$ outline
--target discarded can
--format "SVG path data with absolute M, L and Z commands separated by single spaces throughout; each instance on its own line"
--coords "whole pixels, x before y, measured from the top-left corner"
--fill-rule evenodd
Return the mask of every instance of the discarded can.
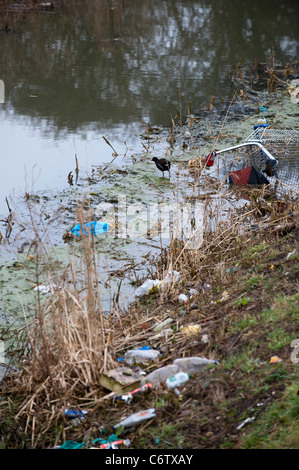
M 215 151 L 213 151 L 213 152 L 209 154 L 206 158 L 206 165 L 209 167 L 213 166 L 214 162 L 214 160 L 216 156 L 217 155 Z
M 124 395 L 115 395 L 113 398 L 113 402 L 123 401 L 127 404 L 130 404 L 132 401 L 132 397 L 128 394 Z
M 113 397 L 113 401 L 123 401 L 127 404 L 130 404 L 132 401 L 135 395 L 137 395 L 143 392 L 154 390 L 152 384 L 148 383 L 141 387 L 136 389 L 129 393 L 125 395 L 117 395 Z
M 130 416 L 114 426 L 114 429 L 120 426 L 127 427 L 135 426 L 144 421 L 156 417 L 155 408 L 151 408 L 146 410 L 138 412 Z
M 154 390 L 153 389 L 153 387 L 151 383 L 148 383 L 136 389 L 129 393 L 129 395 L 134 396 L 143 392 L 150 391 Z
M 64 415 L 68 418 L 72 419 L 75 418 L 84 418 L 85 416 L 88 412 L 87 410 L 83 410 L 81 411 L 73 409 L 67 409 L 67 407 L 64 411 Z

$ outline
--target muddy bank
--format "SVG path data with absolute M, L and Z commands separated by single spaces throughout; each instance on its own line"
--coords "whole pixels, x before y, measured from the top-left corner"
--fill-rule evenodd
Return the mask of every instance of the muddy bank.
M 119 448 L 161 450 L 165 449 L 254 448 L 297 448 L 295 428 L 298 412 L 298 380 L 291 343 L 298 337 L 298 290 L 297 279 L 298 257 L 298 205 L 293 207 L 293 217 L 288 212 L 280 213 L 278 221 L 269 228 L 258 233 L 250 232 L 237 238 L 219 234 L 213 243 L 208 243 L 201 255 L 185 251 L 182 256 L 183 246 L 174 244 L 162 254 L 156 266 L 159 273 L 163 273 L 170 260 L 178 260 L 176 267 L 181 273 L 177 283 L 165 290 L 157 288 L 142 298 L 124 315 L 120 315 L 117 322 L 106 326 L 109 337 L 108 347 L 113 357 L 113 364 L 99 377 L 103 385 L 89 383 L 80 389 L 64 390 L 59 407 L 54 389 L 50 387 L 48 398 L 33 387 L 35 371 L 30 372 L 31 364 L 25 361 L 22 367 L 23 375 L 3 381 L 1 392 L 3 397 L 2 414 L 5 418 L 2 445 L 7 448 L 43 448 L 60 447 L 68 449 L 96 447 L 112 439 L 119 439 Z M 120 398 L 147 381 L 146 375 L 138 375 L 138 370 L 124 361 L 127 350 L 149 347 L 158 353 L 158 358 L 148 363 L 140 363 L 142 374 L 148 374 L 172 364 L 176 359 L 186 357 L 200 357 L 218 361 L 214 366 L 190 374 L 189 380 L 178 387 L 179 393 L 163 386 L 133 396 L 129 403 Z M 147 422 L 128 428 L 119 427 L 117 431 L 113 426 L 137 412 L 154 408 L 156 414 Z M 120 385 L 117 380 L 107 381 L 107 373 L 126 365 L 135 381 L 129 389 Z M 71 420 L 63 415 L 64 407 L 87 411 L 84 420 Z M 291 413 L 284 415 L 283 423 L 277 422 L 276 403 Z M 55 371 L 55 347 L 48 360 Z M 187 294 L 187 303 L 180 304 L 178 294 Z M 45 403 L 53 393 L 53 407 Z M 3 403 L 10 397 L 10 408 Z M 100 362 L 98 357 L 95 365 L 98 371 Z M 45 371 L 36 377 L 40 381 Z M 59 368 L 56 375 L 52 380 L 58 380 Z M 197 291 L 190 297 L 190 289 Z M 163 321 L 167 319 L 163 335 Z M 54 328 L 58 335 L 58 322 Z M 33 425 L 32 416 L 38 418 Z M 269 436 L 268 428 L 274 429 Z M 66 376 L 66 362 L 63 366 Z

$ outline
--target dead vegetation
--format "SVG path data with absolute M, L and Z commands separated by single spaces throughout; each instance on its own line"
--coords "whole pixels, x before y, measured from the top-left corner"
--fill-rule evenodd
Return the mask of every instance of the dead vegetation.
M 224 219 L 220 216 L 227 205 L 230 194 L 223 192 L 214 206 L 207 195 L 197 195 L 203 200 L 206 228 L 200 249 L 190 249 L 190 243 L 174 240 L 167 249 L 163 249 L 155 264 L 157 278 L 163 279 L 166 273 L 176 269 L 180 274 L 180 282 L 163 288 L 157 289 L 133 304 L 128 311 L 122 311 L 116 303 L 110 315 L 103 315 L 98 287 L 98 274 L 95 261 L 96 253 L 92 237 L 83 237 L 77 245 L 80 256 L 76 265 L 71 261 L 57 280 L 49 270 L 48 281 L 55 286 L 51 296 L 44 301 L 37 290 L 35 319 L 26 321 L 25 328 L 9 332 L 13 342 L 12 360 L 19 370 L 7 376 L 1 383 L 1 395 L 7 399 L 1 413 L 8 418 L 2 427 L 6 430 L 5 447 L 20 447 L 46 448 L 62 442 L 69 438 L 86 442 L 103 428 L 110 430 L 112 418 L 114 423 L 125 411 L 110 403 L 111 394 L 99 384 L 102 373 L 117 367 L 117 360 L 126 350 L 147 344 L 163 353 L 161 361 L 145 368 L 146 372 L 170 363 L 177 357 L 198 356 L 227 361 L 233 353 L 242 354 L 248 343 L 248 336 L 260 345 L 258 351 L 260 360 L 268 361 L 270 348 L 262 341 L 267 332 L 268 324 L 259 325 L 258 319 L 263 309 L 270 308 L 274 300 L 273 290 L 291 296 L 297 292 L 295 263 L 288 265 L 290 282 L 282 281 L 278 272 L 285 266 L 287 250 L 298 249 L 298 201 L 286 195 L 279 200 L 265 188 L 252 189 L 234 188 L 235 195 L 248 202 L 241 208 L 232 207 Z M 183 403 L 163 390 L 129 408 L 131 413 L 143 402 L 148 406 L 149 401 L 160 404 L 157 414 L 161 434 L 173 439 L 174 446 L 179 445 L 179 433 L 185 447 L 220 447 L 228 436 L 237 447 L 239 439 L 235 424 L 253 402 L 257 402 L 257 393 L 252 397 L 254 383 L 242 386 L 239 400 L 239 380 L 244 380 L 243 374 L 251 375 L 248 370 L 257 363 L 248 355 L 244 364 L 238 363 L 235 371 L 221 369 L 217 378 L 209 372 L 203 373 L 200 382 L 194 377 L 187 386 Z M 36 263 L 36 283 L 38 286 L 41 267 L 48 264 L 47 250 L 36 232 L 36 243 L 31 254 Z M 62 413 L 66 407 L 89 410 L 90 417 L 76 429 L 71 427 Z M 147 432 L 148 425 L 142 425 L 133 437 L 133 447 L 139 448 L 156 445 Z M 153 336 L 153 325 L 170 317 L 173 319 L 172 332 L 157 338 Z M 188 162 L 188 170 L 198 181 L 203 174 L 206 162 L 199 157 Z M 285 388 L 278 380 L 270 390 L 263 389 L 258 398 L 264 398 L 266 405 Z M 194 288 L 197 293 L 185 304 L 178 304 L 178 295 L 183 291 L 187 293 Z M 224 185 L 207 176 L 204 186 L 217 192 Z M 260 251 L 265 259 L 252 258 L 248 251 L 264 244 L 267 239 L 267 245 Z M 276 82 L 275 70 L 269 68 L 268 88 L 272 90 Z M 236 329 L 235 324 L 244 320 L 244 315 L 252 329 Z M 280 327 L 288 331 L 294 325 L 286 318 L 281 320 Z M 81 209 L 78 213 L 78 220 L 83 224 L 90 215 Z M 229 407 L 235 409 L 231 418 L 222 404 L 229 402 Z M 248 272 L 259 274 L 264 280 L 248 278 Z M 6 221 L 8 239 L 11 224 L 10 213 Z M 285 345 L 281 355 L 286 361 L 288 352 Z M 267 278 L 275 272 L 273 284 Z M 174 145 L 172 129 L 169 144 Z M 253 288 L 254 300 L 248 297 Z M 240 63 L 239 78 L 243 79 Z M 213 108 L 214 96 L 209 103 Z M 258 260 L 262 264 L 257 272 Z
M 146 368 L 146 372 L 172 362 L 175 358 L 195 355 L 223 361 L 244 342 L 243 333 L 228 337 L 227 332 L 243 311 L 242 295 L 238 282 L 234 293 L 232 268 L 246 272 L 246 259 L 241 261 L 246 249 L 264 241 L 266 235 L 268 244 L 274 246 L 281 238 L 298 233 L 298 202 L 288 202 L 285 210 L 272 201 L 267 207 L 268 222 L 253 232 L 245 222 L 249 217 L 261 213 L 261 204 L 257 191 L 247 192 L 251 205 L 230 218 L 229 223 L 220 222 L 212 231 L 205 231 L 202 246 L 197 250 L 188 250 L 188 244 L 175 240 L 168 249 L 162 250 L 161 255 L 156 261 L 157 277 L 162 279 L 169 270 L 177 270 L 181 277 L 180 282 L 154 291 L 137 302 L 125 313 L 116 306 L 110 316 L 102 314 L 98 287 L 98 276 L 95 264 L 95 252 L 92 237 L 82 237 L 77 248 L 81 253 L 79 266 L 69 263 L 60 279 L 53 279 L 49 271 L 49 283 L 55 282 L 53 293 L 44 303 L 41 298 L 41 293 L 37 292 L 36 317 L 19 331 L 14 331 L 14 360 L 21 371 L 8 376 L 1 384 L 1 394 L 18 408 L 14 416 L 20 435 L 31 436 L 29 446 L 36 448 L 48 446 L 56 440 L 55 429 L 62 425 L 61 438 L 65 439 L 68 434 L 68 425 L 63 415 L 64 408 L 88 409 L 91 414 L 91 423 L 98 419 L 106 428 L 110 406 L 106 405 L 110 395 L 99 383 L 101 374 L 116 367 L 118 358 L 127 350 L 147 344 L 163 353 L 163 357 L 158 364 L 153 364 Z M 230 383 L 223 384 L 219 378 L 211 383 L 211 402 L 220 404 L 229 394 Z M 172 333 L 156 338 L 153 334 L 153 325 L 170 317 L 173 319 Z M 271 303 L 266 290 L 262 295 L 256 293 L 257 297 L 249 306 L 252 315 Z M 47 253 L 42 243 L 38 243 L 35 253 L 37 280 L 40 260 L 47 261 Z M 192 287 L 198 292 L 185 304 L 179 306 L 178 295 L 181 291 L 188 293 Z M 189 397 L 203 399 L 204 415 L 209 413 L 204 398 L 210 389 L 200 388 Z M 86 213 L 82 210 L 78 215 L 78 220 L 86 222 Z M 184 417 L 183 409 L 179 406 L 179 416 Z M 115 420 L 121 410 L 114 409 Z M 83 427 L 75 436 L 86 433 Z M 138 446 L 140 433 L 135 436 Z M 192 332 L 192 325 L 198 326 Z M 193 408 L 190 413 L 197 413 Z M 187 425 L 183 418 L 183 426 Z

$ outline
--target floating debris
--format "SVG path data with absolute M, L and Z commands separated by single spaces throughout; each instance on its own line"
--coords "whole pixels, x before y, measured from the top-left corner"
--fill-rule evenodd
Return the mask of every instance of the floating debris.
M 55 284 L 50 284 L 48 285 L 39 285 L 33 288 L 35 289 L 32 290 L 37 291 L 38 291 L 43 294 L 50 294 L 48 293 L 54 294 L 57 287 Z

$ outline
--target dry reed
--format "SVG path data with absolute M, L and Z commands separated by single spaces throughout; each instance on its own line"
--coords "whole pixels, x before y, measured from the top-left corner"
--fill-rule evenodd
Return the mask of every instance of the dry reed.
M 93 237 L 83 236 L 74 246 L 75 250 L 81 250 L 81 255 L 78 262 L 71 260 L 59 279 L 53 277 L 53 272 L 48 271 L 48 282 L 54 286 L 52 293 L 45 301 L 37 290 L 35 319 L 27 322 L 25 327 L 15 332 L 14 344 L 18 344 L 18 350 L 22 351 L 21 373 L 9 377 L 3 384 L 5 390 L 22 397 L 16 419 L 20 423 L 26 422 L 25 429 L 33 432 L 44 433 L 61 418 L 64 407 L 76 406 L 77 399 L 98 388 L 100 374 L 115 365 L 112 356 L 114 326 L 110 319 L 104 316 L 101 310 L 101 301 L 98 287 L 99 283 L 96 262 L 96 254 Z M 47 265 L 49 258 L 47 250 L 41 238 L 36 234 L 35 256 L 37 279 L 40 265 Z M 78 214 L 79 223 L 86 223 L 86 214 L 81 209 Z M 34 436 L 31 441 L 36 442 Z

